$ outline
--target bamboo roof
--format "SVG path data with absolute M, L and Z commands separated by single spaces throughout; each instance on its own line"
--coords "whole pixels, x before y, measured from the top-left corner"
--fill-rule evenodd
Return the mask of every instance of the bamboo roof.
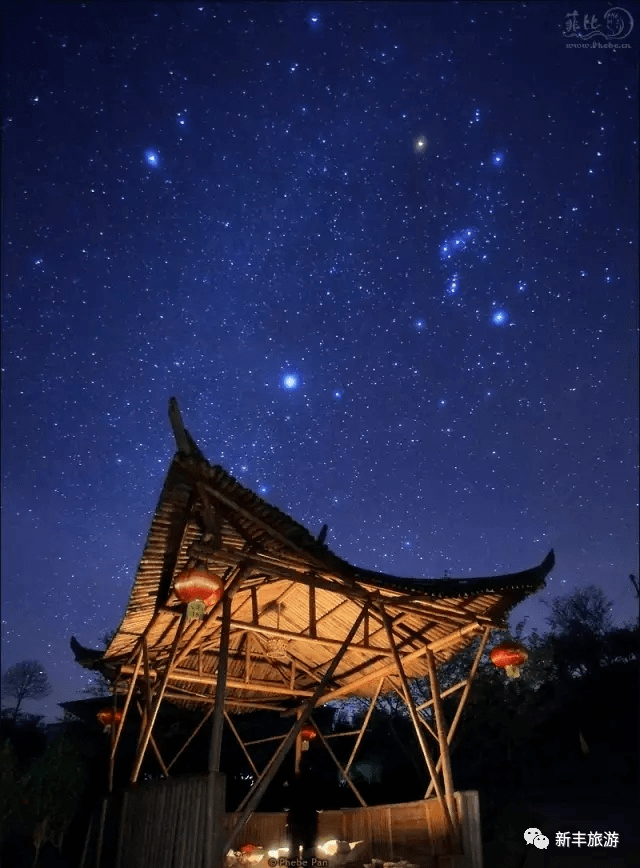
M 555 562 L 551 551 L 539 566 L 505 575 L 470 579 L 398 577 L 353 566 L 338 556 L 299 523 L 236 481 L 221 466 L 209 464 L 183 425 L 175 402 L 171 404 L 170 414 L 178 446 L 164 482 L 123 619 L 98 666 L 115 678 L 117 690 L 124 691 L 144 639 L 146 675 L 159 680 L 170 667 L 165 697 L 181 706 L 206 708 L 214 699 L 222 614 L 219 603 L 202 620 L 183 623 L 184 605 L 174 593 L 174 580 L 190 563 L 203 562 L 232 589 L 226 708 L 234 712 L 258 708 L 289 709 L 310 698 L 365 605 L 368 610 L 322 696 L 321 702 L 350 695 L 373 696 L 383 676 L 394 682 L 396 671 L 382 615 L 386 611 L 408 678 L 427 675 L 426 649 L 432 650 L 437 664 L 446 662 L 476 638 L 486 626 L 501 626 L 511 608 L 542 587 Z

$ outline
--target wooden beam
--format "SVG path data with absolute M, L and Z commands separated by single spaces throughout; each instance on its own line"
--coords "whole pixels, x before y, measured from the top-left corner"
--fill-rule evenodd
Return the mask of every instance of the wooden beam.
M 182 747 L 181 747 L 167 766 L 168 771 L 195 737 L 200 730 L 213 713 L 215 706 L 212 704 L 202 719 L 197 725 Z M 165 693 L 165 699 L 169 694 Z
M 468 698 L 479 664 L 492 628 L 488 625 L 484 631 L 467 679 L 447 691 L 445 691 L 441 694 L 443 697 L 463 684 L 465 688 L 458 703 L 458 706 L 447 735 L 447 742 L 450 747 L 466 702 Z M 429 797 L 432 787 L 432 781 L 425 794 L 425 798 Z M 438 759 L 437 767 L 438 771 L 441 764 L 441 758 Z
M 433 738 L 438 743 L 438 737 L 436 732 L 432 728 L 426 719 L 420 713 L 416 706 L 417 717 L 420 722 Z M 392 682 L 390 677 L 389 679 L 395 692 L 399 695 L 402 700 L 404 700 L 404 694 L 402 690 Z
M 446 689 L 446 690 L 441 692 L 441 697 L 443 698 L 454 693 L 459 690 L 463 687 L 468 684 L 468 679 L 465 679 Z M 420 711 L 432 705 L 433 703 L 433 698 L 420 704 L 415 708 Z
M 275 711 L 283 715 L 290 711 L 289 706 L 279 705 L 266 701 L 262 702 L 237 698 L 234 698 L 228 702 L 229 706 L 235 706 L 249 710 L 260 710 Z M 165 698 L 175 701 L 181 701 L 191 703 L 199 703 L 213 706 L 211 695 L 203 695 L 191 693 L 187 695 L 172 692 L 170 688 L 165 693 Z
M 165 777 L 169 777 L 168 767 L 165 764 L 161 755 L 158 746 L 152 734 L 150 737 L 150 744 L 153 751 L 160 765 L 162 770 Z M 136 699 L 136 705 L 142 718 L 143 715 L 143 710 L 140 702 Z
M 444 809 L 445 819 L 455 840 L 457 832 L 453 817 L 450 812 L 441 787 L 436 775 L 435 767 L 419 723 L 418 715 L 401 659 L 396 647 L 390 622 L 383 605 L 378 603 L 386 630 L 389 643 L 394 659 L 395 665 L 403 687 L 405 702 L 414 726 L 415 731 L 428 769 L 435 786 L 437 796 Z
M 258 771 L 246 748 L 246 747 L 236 729 L 229 714 L 225 710 L 224 715 L 229 727 L 236 738 L 252 770 L 257 778 L 259 775 Z
M 434 714 L 442 768 L 442 774 L 446 801 L 449 813 L 458 831 L 459 821 L 454 794 L 453 781 L 446 732 L 447 728 L 441 701 L 440 692 L 433 653 L 428 651 L 426 657 L 430 685 L 434 706 Z
M 124 727 L 135 685 L 142 662 L 142 658 L 143 654 L 142 647 L 139 647 L 137 661 L 135 667 L 129 686 L 127 690 L 121 719 L 114 734 L 111 748 L 109 768 L 109 792 L 112 792 L 115 757 L 120 738 Z M 114 700 L 117 694 L 117 688 L 114 692 Z
M 191 449 L 177 400 L 175 397 L 171 397 L 169 403 L 169 417 L 178 450 L 186 455 L 191 454 Z
M 220 641 L 219 659 L 216 682 L 215 705 L 208 763 L 208 769 L 209 773 L 220 771 L 220 759 L 222 739 L 228 659 L 231 605 L 231 598 L 229 593 L 225 593 L 223 597 L 222 616 L 222 627 Z
M 358 749 L 361 743 L 364 733 L 369 722 L 382 689 L 385 679 L 383 676 L 380 680 L 375 693 L 372 698 L 364 719 L 357 736 L 356 742 L 352 750 L 344 771 L 348 774 Z
M 161 683 L 158 690 L 155 702 L 146 722 L 144 732 L 138 752 L 131 778 L 131 782 L 136 783 L 145 753 L 151 737 L 151 733 L 166 689 L 178 646 L 185 624 L 185 620 L 183 617 L 177 626 L 176 635 L 172 647 L 171 656 Z
M 308 587 L 309 601 L 309 634 L 311 638 L 317 638 L 316 615 L 315 586 L 310 583 Z
M 317 735 L 323 745 L 333 760 L 343 778 L 354 793 L 363 808 L 368 806 L 346 771 L 341 764 L 324 736 L 317 727 L 315 727 Z
M 404 655 L 403 660 L 405 664 L 424 656 L 427 650 L 431 650 L 435 653 L 458 641 L 462 637 L 479 629 L 478 625 L 473 623 L 453 632 L 447 636 L 429 643 L 423 647 Z M 391 674 L 396 670 L 396 663 L 386 664 L 371 672 L 338 688 L 323 696 L 323 703 L 336 699 L 352 692 L 362 686 L 383 676 Z
M 282 686 L 274 682 L 258 682 L 254 681 L 247 683 L 243 680 L 232 678 L 227 678 L 227 685 L 231 688 L 289 696 L 308 697 L 312 695 L 314 691 L 296 688 L 292 690 L 286 685 Z M 191 670 L 181 669 L 174 667 L 168 677 L 169 681 L 182 681 L 198 684 L 217 685 L 217 677 L 213 674 L 205 674 L 201 676 Z M 133 667 L 123 666 L 124 675 Z M 152 675 L 157 677 L 157 673 L 152 669 Z M 230 697 L 229 702 L 233 705 L 234 699 Z M 184 699 L 189 699 L 187 694 Z
M 318 636 L 314 638 L 303 633 L 267 626 L 262 624 L 258 625 L 235 619 L 231 619 L 231 629 L 241 630 L 273 637 L 282 638 L 286 640 L 323 645 L 329 647 L 340 647 L 342 640 Z M 389 652 L 387 647 L 375 647 L 356 644 L 351 644 L 351 650 L 367 653 L 372 656 L 376 655 L 388 656 Z M 208 637 L 204 646 L 205 650 L 209 647 L 213 647 L 215 643 L 210 643 Z
M 304 724 L 308 719 L 313 709 L 322 695 L 326 685 L 332 677 L 349 645 L 353 639 L 360 625 L 367 607 L 364 605 L 344 641 L 334 658 L 322 681 L 317 687 L 303 708 L 300 715 L 262 773 L 260 777 L 250 792 L 249 798 L 243 801 L 244 809 L 234 826 L 223 849 L 225 853 L 232 847 L 237 837 L 254 811 L 268 785 L 274 777 L 284 758 Z

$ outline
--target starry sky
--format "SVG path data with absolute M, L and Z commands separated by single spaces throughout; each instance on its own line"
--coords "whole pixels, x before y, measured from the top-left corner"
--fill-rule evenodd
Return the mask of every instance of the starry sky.
M 28 657 L 42 661 L 55 687 L 51 699 L 24 707 L 56 717 L 58 701 L 76 698 L 89 678 L 72 660 L 69 637 L 95 648 L 123 614 L 153 511 L 175 447 L 167 416 L 168 397 L 177 395 L 187 426 L 209 459 L 316 533 L 327 522 L 329 547 L 354 564 L 399 575 L 422 577 L 492 575 L 536 566 L 553 546 L 558 562 L 546 590 L 514 614 L 544 628 L 544 601 L 594 582 L 605 590 L 619 624 L 636 615 L 629 573 L 637 573 L 637 29 L 611 49 L 565 35 L 565 6 L 557 3 L 24 3 L 15 5 L 6 20 L 5 66 L 8 73 L 4 118 L 2 651 L 4 667 Z M 576 3 L 576 11 L 603 19 L 605 3 Z

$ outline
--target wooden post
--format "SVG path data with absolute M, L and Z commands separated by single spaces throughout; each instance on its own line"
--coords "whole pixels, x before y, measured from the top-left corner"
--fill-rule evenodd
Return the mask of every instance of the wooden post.
M 109 766 L 109 792 L 112 792 L 115 758 L 118 745 L 125 723 L 132 696 L 135 688 L 136 681 L 142 661 L 142 646 L 138 652 L 136 665 L 126 696 L 121 719 L 113 736 L 110 755 Z
M 339 761 L 325 738 L 316 726 L 317 735 L 336 765 L 342 776 L 355 795 L 362 807 L 366 808 L 368 806 L 353 782 Z
M 296 737 L 295 742 L 294 771 L 296 777 L 300 775 L 302 754 L 302 743 L 301 730 L 299 730 Z M 301 714 L 301 710 L 297 708 L 296 715 L 298 719 Z
M 426 657 L 429 679 L 434 706 L 434 714 L 441 761 L 446 803 L 453 822 L 458 827 L 457 807 L 455 802 L 453 784 L 446 732 L 446 723 L 442 707 L 434 657 L 432 652 L 428 651 Z
M 254 811 L 267 787 L 271 782 L 298 733 L 308 718 L 324 691 L 326 685 L 330 681 L 342 658 L 357 632 L 368 608 L 368 603 L 365 603 L 348 634 L 316 689 L 303 708 L 299 717 L 277 750 L 253 788 L 248 799 L 240 816 L 230 833 L 229 837 L 223 849 L 223 853 L 227 852 L 232 846 L 250 816 Z
M 131 783 L 136 782 L 138 777 L 143 760 L 151 735 L 152 730 L 163 698 L 174 661 L 179 642 L 185 625 L 184 616 L 179 623 L 171 650 L 169 659 L 162 682 L 158 690 L 154 707 L 148 711 L 148 717 L 142 737 L 131 778 Z
M 385 678 L 381 678 L 374 695 L 371 700 L 370 706 L 367 710 L 366 714 L 350 756 L 345 768 L 345 772 L 348 774 L 351 766 L 361 742 L 365 731 L 375 707 L 377 701 L 381 692 Z
M 220 759 L 224 718 L 224 712 L 229 643 L 231 604 L 231 598 L 229 593 L 225 592 L 223 602 L 218 664 L 216 679 L 215 706 L 210 745 L 208 764 L 208 772 L 218 772 L 220 768 Z
M 471 689 L 472 683 L 477 671 L 482 655 L 491 632 L 491 627 L 487 626 L 484 631 L 482 638 L 467 679 L 464 690 L 460 698 L 457 709 L 447 735 L 447 742 L 450 747 L 454 736 L 463 710 Z M 433 788 L 433 781 L 431 781 L 424 797 L 428 798 Z M 436 768 L 439 772 L 442 762 L 439 757 Z M 444 691 L 441 696 L 446 695 L 449 691 Z
M 395 663 L 403 688 L 405 700 L 423 755 L 436 790 L 437 796 L 444 809 L 445 820 L 454 839 L 456 838 L 456 830 L 454 820 L 449 811 L 440 782 L 437 776 L 434 763 L 432 759 L 421 728 L 414 702 L 400 656 L 396 647 L 389 619 L 383 605 L 379 603 L 378 605 L 381 612 L 386 633 Z
M 225 805 L 225 777 L 220 771 L 220 763 L 224 718 L 231 612 L 231 594 L 229 588 L 224 593 L 222 603 L 222 616 L 213 720 L 208 761 L 208 777 L 204 850 L 204 868 L 223 868 L 223 853 Z
M 252 770 L 257 778 L 259 774 L 256 767 L 247 750 L 245 745 L 242 740 L 228 713 L 225 710 L 225 718 L 229 727 L 237 740 Z

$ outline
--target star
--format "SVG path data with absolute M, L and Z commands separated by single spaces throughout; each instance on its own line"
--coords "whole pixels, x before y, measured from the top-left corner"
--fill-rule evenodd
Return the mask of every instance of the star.
M 144 157 L 146 164 L 152 168 L 158 168 L 160 164 L 160 158 L 158 152 L 152 149 L 147 149 L 144 153 Z
M 281 381 L 282 387 L 286 390 L 290 391 L 298 388 L 300 384 L 300 379 L 298 374 L 292 373 L 287 373 L 282 376 Z
M 494 325 L 502 326 L 508 323 L 509 319 L 507 312 L 503 308 L 495 311 L 492 315 L 491 320 Z

